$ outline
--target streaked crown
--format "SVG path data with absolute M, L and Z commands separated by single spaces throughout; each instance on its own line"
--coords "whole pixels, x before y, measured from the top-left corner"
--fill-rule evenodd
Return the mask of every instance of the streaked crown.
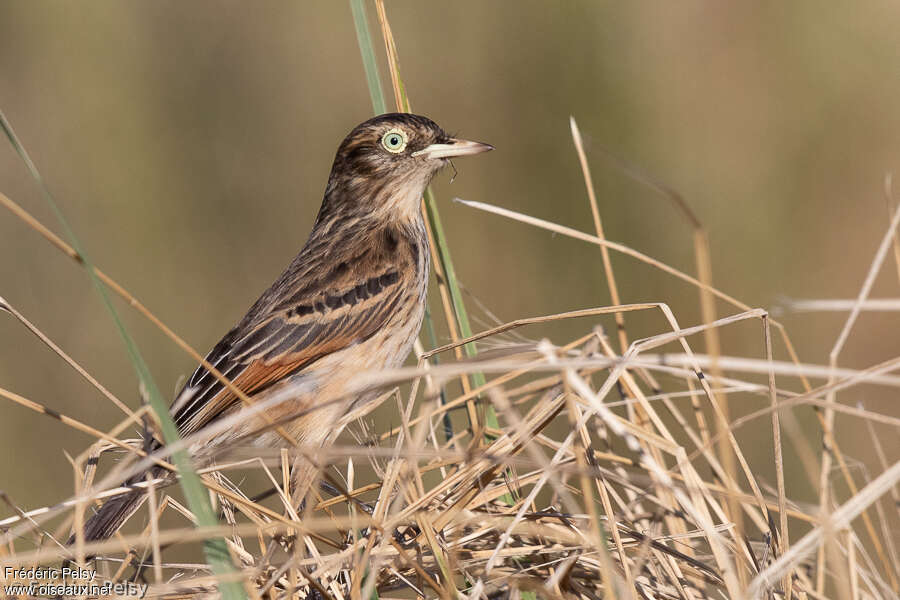
M 432 120 L 423 116 L 405 113 L 388 113 L 370 119 L 355 127 L 340 144 L 335 157 L 323 204 L 323 210 L 337 210 L 366 211 L 383 214 L 385 209 L 405 221 L 416 213 L 419 199 L 432 178 L 452 157 L 478 153 L 492 149 L 490 145 L 453 138 Z

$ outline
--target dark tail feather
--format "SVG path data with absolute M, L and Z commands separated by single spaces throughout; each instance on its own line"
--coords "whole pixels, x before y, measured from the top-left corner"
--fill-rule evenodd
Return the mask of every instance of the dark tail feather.
M 146 487 L 141 487 L 107 500 L 87 521 L 84 526 L 84 538 L 85 542 L 101 541 L 113 536 L 122 526 L 125 522 L 143 503 L 147 496 Z M 146 481 L 148 473 L 153 480 L 168 472 L 164 469 L 157 466 L 128 480 L 125 485 L 130 486 Z M 74 533 L 69 539 L 68 545 L 72 545 L 75 541 Z

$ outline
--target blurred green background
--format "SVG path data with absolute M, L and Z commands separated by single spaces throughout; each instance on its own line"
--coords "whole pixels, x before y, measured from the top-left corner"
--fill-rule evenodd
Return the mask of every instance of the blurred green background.
M 390 0 L 387 6 L 413 108 L 459 135 L 493 143 L 496 152 L 457 162 L 459 177 L 439 176 L 434 186 L 459 276 L 469 291 L 504 321 L 610 303 L 597 248 L 450 203 L 452 196 L 490 202 L 589 232 L 594 229 L 567 121 L 574 114 L 585 136 L 607 236 L 693 274 L 690 230 L 661 196 L 632 181 L 603 157 L 604 149 L 637 165 L 682 193 L 709 230 L 715 285 L 753 306 L 772 307 L 782 297 L 855 298 L 889 219 L 882 188 L 884 173 L 900 167 L 900 8 L 893 2 L 677 3 L 475 1 L 433 2 Z M 230 327 L 302 246 L 316 213 L 335 148 L 352 126 L 370 116 L 371 107 L 349 7 L 345 1 L 290 2 L 62 1 L 7 0 L 0 4 L 0 104 L 95 262 L 203 353 Z M 0 212 L 0 293 L 119 396 L 137 406 L 136 379 L 114 328 L 83 272 L 8 212 Z M 5 402 L 0 405 L 0 486 L 22 507 L 51 504 L 71 493 L 72 473 L 62 451 L 76 455 L 92 440 L 56 422 Z M 9 317 L 0 318 L 0 386 L 104 429 L 118 422 L 120 413 Z M 612 255 L 623 302 L 666 301 L 684 326 L 700 322 L 696 290 L 633 260 Z M 900 318 L 893 313 L 863 314 L 840 363 L 860 368 L 900 354 Z M 118 303 L 164 392 L 170 395 L 195 364 L 142 318 Z M 825 363 L 846 315 L 815 313 L 783 316 L 804 362 Z M 51 214 L 9 143 L 0 144 L 0 189 L 58 231 Z M 859 479 L 881 471 L 862 421 L 838 416 L 838 433 Z M 763 479 L 773 484 L 769 421 L 739 433 Z M 725 353 L 759 358 L 764 354 L 759 323 L 738 325 L 723 332 Z M 894 391 L 869 386 L 838 397 L 900 416 Z M 565 343 L 595 324 L 579 320 L 523 332 Z M 788 445 L 789 497 L 813 499 Z M 658 315 L 628 316 L 631 339 L 664 329 Z M 897 296 L 897 268 L 889 262 L 872 295 Z M 765 406 L 766 398 L 742 396 L 733 400 L 734 416 Z M 879 427 L 889 461 L 900 457 L 900 435 Z M 815 449 L 821 447 L 810 409 L 796 411 Z M 381 39 L 371 11 L 372 32 L 386 73 Z M 799 391 L 797 382 L 779 378 L 779 384 Z

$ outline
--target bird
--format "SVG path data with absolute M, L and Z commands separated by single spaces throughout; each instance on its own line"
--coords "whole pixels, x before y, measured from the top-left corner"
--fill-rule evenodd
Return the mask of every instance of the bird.
M 246 418 L 190 448 L 192 456 L 208 454 L 240 439 L 258 447 L 282 447 L 287 441 L 270 424 L 281 422 L 289 435 L 301 443 L 320 446 L 335 438 L 344 426 L 365 411 L 378 392 L 353 393 L 352 380 L 355 373 L 399 367 L 409 355 L 423 320 L 430 263 L 429 243 L 420 202 L 430 181 L 452 158 L 492 151 L 492 145 L 453 137 L 427 117 L 408 113 L 388 113 L 371 118 L 352 129 L 337 149 L 320 208 L 306 243 L 290 264 L 204 358 L 254 402 L 287 395 L 287 399 Z M 194 371 L 174 400 L 169 411 L 182 439 L 236 414 L 245 404 L 202 365 Z M 86 543 L 112 537 L 146 500 L 146 490 L 134 486 L 150 477 L 173 478 L 164 468 L 155 466 L 130 478 L 123 484 L 131 490 L 106 501 L 83 525 Z M 164 444 L 152 435 L 144 445 L 149 452 L 159 450 Z M 290 398 L 299 383 L 308 386 L 303 398 Z

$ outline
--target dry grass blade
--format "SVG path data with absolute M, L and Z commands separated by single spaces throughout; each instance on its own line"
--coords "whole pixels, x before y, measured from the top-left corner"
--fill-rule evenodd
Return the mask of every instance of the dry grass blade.
M 829 355 L 829 367 L 836 368 L 841 353 L 860 314 L 860 306 L 868 297 L 894 239 L 900 222 L 900 206 L 898 206 L 892 217 L 888 228 L 877 250 L 857 298 L 857 303 L 850 312 L 839 335 Z M 820 512 L 827 516 L 831 508 L 831 487 L 829 478 L 832 462 L 832 454 L 828 452 L 823 454 L 820 475 Z M 869 515 L 863 511 L 863 520 L 867 531 L 878 555 L 893 579 L 893 569 L 889 561 Z M 827 397 L 828 403 L 823 418 L 823 425 L 827 443 L 833 445 L 835 412 L 831 407 L 835 402 L 835 390 L 831 390 Z M 826 550 L 831 541 L 828 537 L 818 553 L 817 591 L 822 594 L 825 584 L 824 574 L 825 570 Z M 857 494 L 857 488 L 851 477 L 845 476 L 853 494 Z M 890 194 L 890 186 L 887 182 L 886 187 Z M 894 586 L 897 587 L 897 580 L 894 578 Z M 839 455 L 837 460 L 844 462 Z
M 897 462 L 856 494 L 839 508 L 831 513 L 825 522 L 820 524 L 793 545 L 791 549 L 758 574 L 748 589 L 748 594 L 752 597 L 771 581 L 783 575 L 794 565 L 820 547 L 823 538 L 846 527 L 874 502 L 900 481 L 900 462 Z
M 469 207 L 489 212 L 557 233 L 614 250 L 629 256 L 685 281 L 701 289 L 711 293 L 720 299 L 742 310 L 751 310 L 750 306 L 715 288 L 662 262 L 621 244 L 609 241 L 563 226 L 496 206 L 480 202 L 455 198 L 454 201 Z
M 73 369 L 126 415 L 132 415 L 133 411 L 129 408 L 57 345 L 37 327 L 12 306 L 4 299 L 0 296 L 0 309 L 9 313 L 24 326 L 43 343 L 61 358 Z

